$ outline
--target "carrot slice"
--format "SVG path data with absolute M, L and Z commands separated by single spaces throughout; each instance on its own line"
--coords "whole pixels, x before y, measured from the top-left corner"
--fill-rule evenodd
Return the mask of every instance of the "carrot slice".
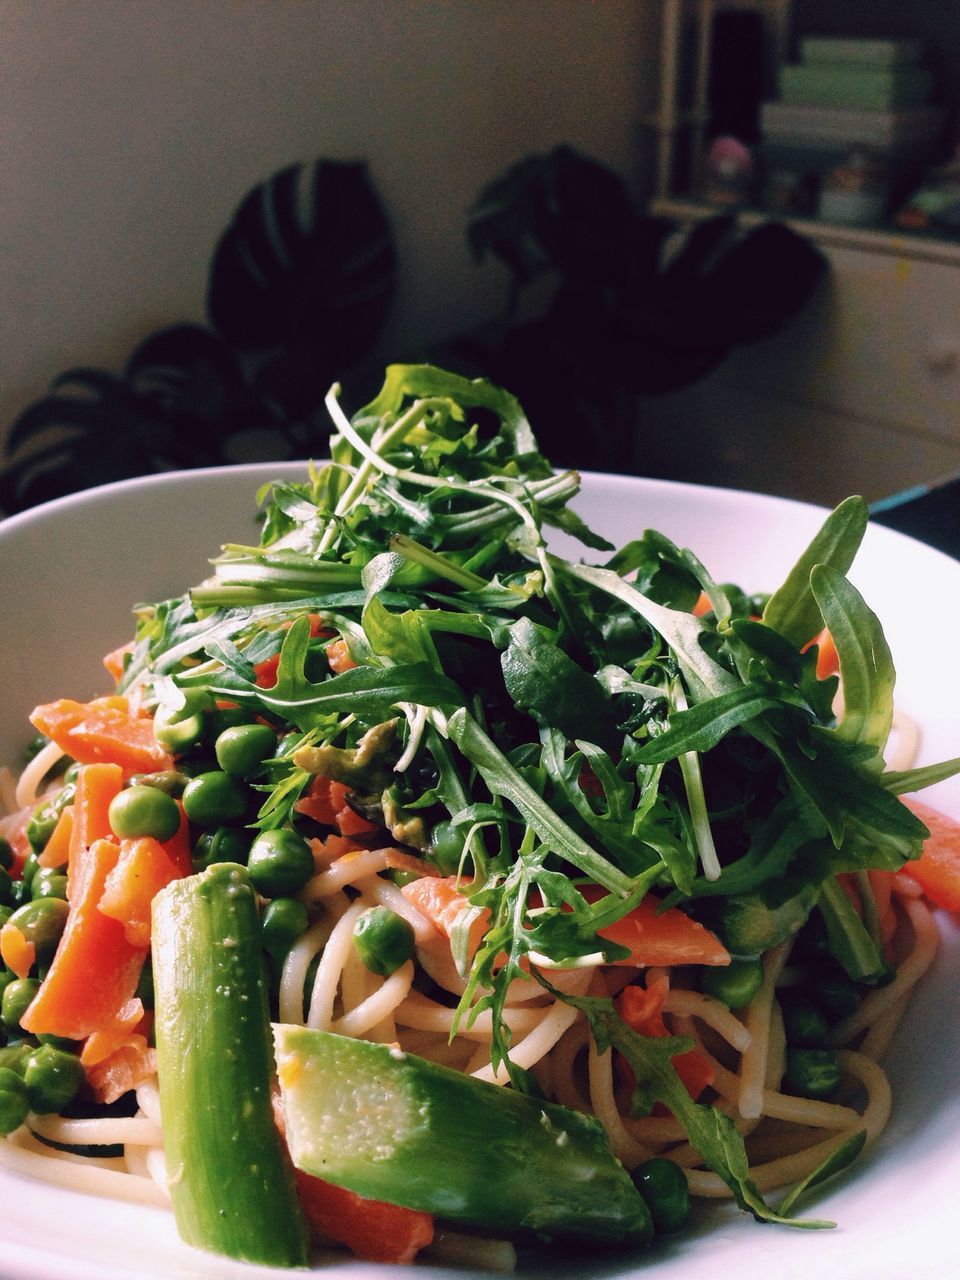
M 425 876 L 402 886 L 401 891 L 410 903 L 427 918 L 442 937 L 449 939 L 461 913 L 469 908 L 470 901 L 460 890 L 459 886 L 469 887 L 469 883 L 455 877 Z M 471 955 L 477 949 L 489 925 L 490 911 L 486 907 L 471 924 L 469 950 Z
M 904 802 L 929 829 L 930 834 L 924 843 L 920 858 L 906 863 L 899 874 L 906 874 L 919 883 L 931 902 L 952 912 L 960 912 L 960 823 L 926 804 L 912 797 L 904 797 Z
M 65 866 L 68 862 L 72 839 L 74 810 L 72 805 L 66 805 L 61 812 L 51 835 L 37 859 L 39 866 L 54 868 Z
M 171 858 L 163 845 L 151 836 L 121 840 L 118 862 L 107 875 L 98 908 L 101 913 L 123 925 L 128 942 L 136 947 L 149 947 L 151 934 L 151 907 L 154 896 L 174 880 L 181 878 L 184 874 Z
M 338 674 L 342 673 L 357 666 L 350 654 L 346 643 L 341 637 L 330 642 L 326 648 L 326 657 L 331 670 Z
M 33 1001 L 21 1019 L 21 1027 L 34 1034 L 51 1034 L 79 1040 L 113 1023 L 126 1003 L 134 996 L 148 948 L 130 944 L 123 924 L 100 912 L 99 905 L 108 876 L 119 860 L 120 846 L 110 839 L 95 839 L 92 844 L 75 849 L 71 857 L 68 879 L 69 910 L 65 928 L 48 973 Z
M 731 955 L 715 935 L 678 908 L 670 908 L 659 914 L 660 901 L 649 893 L 636 907 L 614 924 L 598 931 L 600 937 L 629 948 L 629 958 L 611 962 L 617 965 L 646 966 L 665 966 L 689 964 L 724 966 L 730 963 Z M 600 901 L 603 891 L 596 892 L 587 887 L 583 894 L 590 901 Z
M 70 890 L 70 875 L 69 870 L 78 854 L 87 849 L 97 840 L 116 840 L 109 819 L 109 805 L 122 788 L 123 772 L 118 764 L 88 764 L 79 770 L 73 807 L 73 817 L 68 852 L 68 894 Z
M 164 770 L 172 767 L 172 758 L 155 739 L 151 718 L 133 714 L 126 697 L 110 696 L 83 703 L 65 699 L 36 707 L 30 717 L 33 725 L 57 743 L 65 753 L 82 764 L 108 762 L 120 765 L 126 774 Z
M 145 1036 L 137 1034 L 113 1051 L 108 1057 L 86 1069 L 87 1080 L 96 1101 L 105 1104 L 110 1104 L 156 1074 L 156 1050 L 148 1046 Z
M 112 1023 L 108 1026 L 94 1032 L 86 1039 L 80 1057 L 85 1068 L 89 1068 L 105 1060 L 132 1037 L 144 1020 L 144 1010 L 142 1002 L 139 997 L 134 997 L 123 1006 Z
M 294 806 L 295 811 L 316 821 L 322 825 L 334 826 L 343 836 L 367 835 L 379 830 L 378 825 L 364 818 L 353 810 L 347 799 L 351 790 L 342 783 L 317 775 L 312 781 L 306 793 Z
M 124 673 L 126 657 L 133 652 L 135 646 L 132 640 L 107 653 L 103 658 L 103 665 L 116 682 L 120 681 Z
M 817 646 L 817 655 L 816 674 L 818 679 L 822 680 L 839 673 L 839 657 L 833 637 L 828 629 L 826 627 L 803 647 L 802 652 L 805 652 L 812 647 Z
M 36 951 L 35 944 L 27 939 L 18 926 L 7 921 L 0 930 L 0 960 L 19 978 L 26 978 L 36 959 Z
M 296 1174 L 297 1188 L 304 1215 L 312 1229 L 324 1237 L 346 1245 L 357 1257 L 372 1262 L 410 1264 L 420 1250 L 432 1242 L 434 1234 L 434 1220 L 431 1214 L 366 1198 L 298 1170 Z
M 670 986 L 663 977 L 646 987 L 627 986 L 616 999 L 615 1006 L 620 1017 L 638 1034 L 653 1037 L 663 1037 L 670 1034 L 662 1015 L 663 1005 Z M 695 1048 L 670 1059 L 694 1101 L 713 1082 L 714 1070 L 708 1058 Z M 621 1060 L 620 1069 L 632 1090 L 633 1074 L 628 1065 Z

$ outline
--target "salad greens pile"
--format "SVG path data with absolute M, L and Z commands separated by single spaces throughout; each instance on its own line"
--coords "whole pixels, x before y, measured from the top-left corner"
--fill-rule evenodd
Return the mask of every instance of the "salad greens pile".
M 857 913 L 834 877 L 854 872 L 869 900 L 868 868 L 896 869 L 919 854 L 926 830 L 897 797 L 955 772 L 960 762 L 902 772 L 886 771 L 882 755 L 892 723 L 894 670 L 880 624 L 846 576 L 867 524 L 866 505 L 852 497 L 835 509 L 780 587 L 764 599 L 714 581 L 696 556 L 652 530 L 617 550 L 588 529 L 570 505 L 580 486 L 576 472 L 553 473 L 517 401 L 504 390 L 427 366 L 397 365 L 376 399 L 348 420 L 333 389 L 327 403 L 336 427 L 328 463 L 312 466 L 304 483 L 276 483 L 263 490 L 260 546 L 226 545 L 211 577 L 183 597 L 138 609 L 137 638 L 120 689 L 141 689 L 162 722 L 176 723 L 201 699 L 236 702 L 277 729 L 280 744 L 258 780 L 260 831 L 310 827 L 295 807 L 319 773 L 348 785 L 351 805 L 444 875 L 459 874 L 471 907 L 458 918 L 451 945 L 466 986 L 457 1015 L 464 1026 L 488 1008 L 493 1018 L 492 1063 L 506 1065 L 515 1091 L 535 1089 L 529 1074 L 512 1063 L 504 1003 L 509 982 L 532 971 L 552 990 L 551 971 L 628 955 L 599 933 L 636 907 L 651 889 L 715 931 L 735 957 L 756 956 L 805 929 L 818 933 L 832 964 L 860 985 L 890 977 L 871 912 Z M 641 1037 L 621 1023 L 608 999 L 560 996 L 583 1010 L 601 1047 L 612 1043 L 630 1061 L 646 1103 L 666 1102 L 709 1164 L 755 1217 L 776 1218 L 751 1184 L 741 1138 L 727 1116 L 688 1097 L 670 1060 L 691 1041 Z M 825 626 L 836 644 L 843 684 L 842 709 L 834 710 L 838 680 L 817 678 L 814 640 Z M 595 563 L 574 562 L 550 550 L 551 530 L 575 536 Z M 344 644 L 354 665 L 333 675 L 326 658 L 330 645 Z M 470 954 L 471 926 L 485 912 L 490 921 L 477 952 Z M 258 675 L 272 661 L 274 682 Z

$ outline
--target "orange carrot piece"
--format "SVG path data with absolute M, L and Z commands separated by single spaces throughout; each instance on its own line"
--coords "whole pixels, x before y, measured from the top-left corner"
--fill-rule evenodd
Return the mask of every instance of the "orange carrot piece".
M 321 776 L 315 776 L 306 793 L 294 806 L 295 810 L 321 824 L 336 827 L 343 836 L 367 835 L 380 829 L 376 824 L 367 820 L 353 810 L 347 800 L 349 789 L 343 784 Z
M 332 783 L 330 779 L 320 776 L 314 776 L 306 792 L 295 804 L 295 811 L 304 815 L 323 825 L 335 826 L 337 817 L 337 810 L 332 803 L 331 792 Z
M 345 1245 L 359 1258 L 370 1262 L 410 1264 L 420 1250 L 433 1242 L 434 1220 L 430 1214 L 366 1198 L 300 1171 L 296 1171 L 297 1189 L 306 1220 L 313 1230 L 324 1237 Z
M 628 958 L 611 962 L 617 965 L 646 966 L 664 966 L 694 964 L 723 967 L 731 962 L 730 954 L 716 936 L 678 908 L 671 908 L 659 914 L 660 901 L 649 893 L 635 908 L 614 924 L 598 931 L 600 937 L 629 948 L 631 954 Z M 583 895 L 593 901 L 599 901 L 603 894 L 588 891 Z
M 616 1011 L 626 1024 L 639 1034 L 652 1037 L 663 1037 L 671 1034 L 662 1017 L 663 1004 L 669 989 L 666 980 L 661 978 L 647 987 L 627 986 L 615 1000 Z M 708 1058 L 696 1048 L 672 1057 L 672 1063 L 694 1101 L 713 1082 L 714 1070 Z M 621 1062 L 621 1070 L 632 1089 L 633 1076 L 626 1063 Z
M 26 978 L 36 959 L 36 951 L 35 944 L 27 939 L 19 927 L 7 921 L 0 930 L 0 958 L 9 969 L 19 978 Z
M 81 763 L 109 762 L 120 765 L 126 774 L 160 771 L 172 767 L 173 759 L 154 738 L 152 719 L 133 714 L 127 699 L 121 696 L 110 696 L 83 703 L 65 699 L 36 707 L 30 717 L 33 725 L 57 743 L 65 753 Z
M 357 666 L 350 654 L 347 644 L 341 637 L 330 642 L 326 648 L 326 655 L 328 663 L 332 671 L 339 674 L 354 668 Z
M 68 895 L 70 891 L 70 868 L 79 854 L 87 849 L 97 840 L 115 840 L 109 818 L 109 805 L 122 788 L 123 772 L 119 765 L 107 763 L 85 765 L 79 770 L 73 807 L 73 817 L 68 852 Z
M 318 869 L 324 869 L 337 859 L 349 853 L 360 851 L 365 847 L 354 840 L 335 834 L 331 834 L 323 839 L 313 838 L 309 842 Z
M 106 1058 L 86 1070 L 87 1081 L 96 1101 L 105 1104 L 110 1104 L 151 1077 L 156 1073 L 156 1050 L 148 1046 L 145 1036 L 138 1034 L 116 1049 Z
M 181 806 L 181 816 L 179 829 L 170 840 L 162 843 L 162 847 L 169 858 L 181 876 L 187 876 L 193 873 L 192 858 L 192 847 L 190 835 L 189 824 Z
M 443 877 L 432 875 L 426 876 L 402 886 L 401 891 L 410 903 L 427 918 L 442 937 L 449 939 L 461 913 L 470 907 L 469 899 L 460 891 L 460 887 L 469 887 L 469 882 L 465 882 L 456 876 Z M 490 912 L 486 907 L 472 923 L 470 929 L 469 953 L 474 954 L 489 926 Z
M 367 820 L 353 810 L 347 800 L 350 790 L 344 784 L 335 781 L 330 784 L 330 801 L 336 812 L 335 824 L 343 836 L 351 836 L 371 833 L 379 829 L 376 824 Z
M 952 912 L 960 912 L 960 822 L 912 797 L 905 797 L 904 801 L 930 831 L 929 837 L 925 840 L 920 858 L 906 863 L 898 874 L 906 874 L 920 885 L 928 899 L 934 904 Z
M 124 673 L 126 657 L 133 652 L 135 646 L 132 640 L 107 653 L 103 658 L 103 666 L 116 682 L 120 681 Z
M 148 948 L 130 944 L 123 924 L 98 910 L 108 875 L 119 861 L 120 846 L 110 839 L 95 839 L 92 844 L 73 850 L 68 876 L 69 911 L 64 932 L 48 972 L 38 992 L 21 1020 L 21 1027 L 34 1034 L 51 1034 L 80 1040 L 114 1022 L 126 1003 L 134 996 Z
M 151 907 L 154 896 L 174 880 L 182 877 L 184 873 L 173 861 L 163 845 L 151 837 L 121 839 L 119 858 L 116 864 L 108 873 L 98 907 L 100 913 L 123 924 L 128 943 L 136 947 L 149 947 L 151 935 Z
M 139 997 L 134 997 L 123 1006 L 112 1023 L 87 1037 L 80 1055 L 81 1062 L 86 1069 L 106 1059 L 132 1037 L 144 1020 L 144 1010 L 142 1002 Z
M 839 656 L 832 636 L 829 629 L 825 628 L 803 647 L 802 652 L 805 652 L 812 647 L 817 646 L 817 655 L 816 674 L 818 679 L 822 680 L 839 673 Z
M 37 860 L 40 867 L 58 868 L 68 864 L 73 830 L 73 805 L 66 805 L 61 812 L 53 831 Z

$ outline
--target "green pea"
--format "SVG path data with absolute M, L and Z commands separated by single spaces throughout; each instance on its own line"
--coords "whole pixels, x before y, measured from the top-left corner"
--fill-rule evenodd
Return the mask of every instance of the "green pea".
M 83 1067 L 78 1057 L 49 1045 L 41 1045 L 27 1057 L 24 1078 L 31 1110 L 39 1114 L 62 1111 L 75 1097 L 84 1079 Z
M 840 1085 L 842 1075 L 837 1053 L 829 1049 L 789 1047 L 787 1051 L 787 1060 L 783 1083 L 786 1090 L 796 1095 L 813 1099 L 824 1099 L 830 1097 Z
M 8 1032 L 14 1033 L 20 1030 L 20 1020 L 35 997 L 40 985 L 37 979 L 27 977 L 25 978 L 16 978 L 4 988 L 0 1005 L 0 1021 Z
M 718 966 L 705 968 L 701 982 L 703 992 L 721 1001 L 731 1010 L 738 1010 L 749 1004 L 756 995 L 763 981 L 763 965 L 758 959 L 733 959 L 728 966 Z
M 634 1169 L 631 1176 L 648 1207 L 657 1233 L 667 1234 L 682 1229 L 689 1221 L 691 1210 L 689 1191 L 683 1170 L 676 1163 L 661 1157 L 656 1157 L 642 1163 Z
M 32 900 L 48 897 L 66 900 L 67 876 L 57 867 L 42 867 L 36 873 L 30 886 L 30 896 Z
M 189 820 L 201 828 L 211 830 L 226 824 L 240 821 L 248 811 L 250 792 L 239 780 L 220 770 L 212 770 L 200 774 L 189 781 L 183 793 L 182 802 Z
M 204 690 L 183 690 L 185 701 L 181 707 L 174 709 L 161 709 L 156 712 L 153 723 L 154 735 L 159 744 L 175 754 L 186 753 L 203 739 L 206 729 L 206 714 L 214 705 L 212 697 Z
M 25 1121 L 30 1109 L 27 1089 L 24 1080 L 12 1070 L 0 1067 L 0 1135 L 7 1135 L 21 1126 Z
M 180 809 L 176 801 L 163 791 L 153 787 L 141 786 L 130 786 L 120 791 L 109 804 L 108 815 L 110 825 L 116 835 L 122 839 L 150 837 L 161 842 L 171 840 L 179 828 L 181 817 Z
M 151 773 L 133 775 L 129 780 L 129 787 L 139 786 L 155 788 L 174 798 L 180 798 L 188 780 L 185 774 L 177 770 L 163 770 Z
M 848 1017 L 858 1009 L 861 1001 L 861 993 L 856 983 L 844 974 L 838 972 L 818 975 L 811 985 L 812 993 L 818 1004 L 829 1013 L 840 1019 Z
M 75 1055 L 80 1053 L 83 1047 L 83 1042 L 47 1033 L 42 1033 L 37 1036 L 37 1039 L 41 1045 L 50 1045 L 65 1052 L 69 1052 Z
M 63 786 L 52 800 L 43 802 L 35 808 L 26 826 L 26 836 L 34 854 L 41 853 L 58 822 L 62 810 L 74 800 L 76 792 L 75 781 Z
M 36 852 L 31 851 L 26 857 L 22 871 L 21 878 L 25 885 L 29 887 L 32 883 L 33 878 L 39 868 L 39 864 L 38 857 Z
M 11 905 L 13 901 L 13 880 L 6 869 L 0 867 L 0 905 Z
M 32 851 L 37 852 L 42 851 L 56 827 L 59 815 L 53 807 L 44 803 L 36 808 L 27 823 L 25 832 Z
M 282 961 L 294 943 L 306 930 L 309 918 L 307 906 L 297 899 L 288 897 L 276 897 L 268 904 L 261 918 L 261 930 L 263 947 L 274 959 Z
M 8 840 L 0 836 L 0 868 L 9 871 L 13 864 L 14 858 L 13 850 Z
M 13 881 L 11 888 L 11 900 L 10 905 L 15 909 L 30 900 L 30 895 L 31 885 L 22 879 Z
M 353 926 L 353 942 L 365 966 L 374 973 L 387 976 L 392 973 L 410 957 L 413 951 L 415 938 L 413 929 L 407 920 L 385 907 L 377 906 L 364 911 Z
M 2 1000 L 3 993 L 10 984 L 16 980 L 16 975 L 10 970 L 0 966 L 0 1000 Z
M 252 709 L 239 706 L 233 707 L 215 708 L 207 714 L 207 740 L 212 746 L 224 731 L 232 727 L 252 723 L 255 719 L 257 713 Z
M 231 862 L 246 864 L 254 836 L 252 831 L 244 828 L 223 826 L 212 832 L 204 832 L 195 843 L 192 855 L 192 863 L 194 871 L 201 871 L 217 862 Z
M 22 1077 L 25 1070 L 26 1060 L 35 1047 L 30 1041 L 22 1040 L 17 1040 L 0 1049 L 0 1068 L 9 1069 Z
M 788 1044 L 800 1047 L 811 1047 L 825 1044 L 828 1032 L 828 1023 L 823 1011 L 807 997 L 798 993 L 792 993 L 783 997 L 781 1004 L 785 1033 Z
M 445 819 L 435 824 L 431 832 L 428 856 L 445 875 L 454 873 L 458 870 L 464 847 L 465 831 Z
M 34 944 L 37 964 L 48 964 L 55 952 L 66 923 L 69 907 L 64 899 L 56 897 L 40 897 L 26 903 L 15 911 L 8 922 L 9 926 L 18 928 L 26 940 Z
M 278 828 L 259 834 L 252 844 L 247 865 L 250 878 L 259 893 L 268 898 L 291 896 L 300 890 L 315 873 L 314 857 L 308 844 L 299 834 L 290 828 Z
M 386 877 L 399 887 L 409 884 L 418 879 L 422 878 L 420 874 L 416 872 L 408 871 L 398 868 L 390 868 L 384 873 Z
M 264 762 L 275 754 L 278 742 L 276 733 L 267 725 L 252 723 L 227 728 L 216 738 L 215 751 L 218 762 L 223 770 L 232 776 L 243 779 L 249 778 L 256 774 Z

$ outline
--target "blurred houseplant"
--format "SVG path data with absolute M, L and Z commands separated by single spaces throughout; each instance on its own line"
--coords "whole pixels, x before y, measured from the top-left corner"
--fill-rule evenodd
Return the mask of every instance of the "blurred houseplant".
M 13 425 L 8 443 L 11 460 L 0 474 L 0 508 L 13 512 L 74 490 L 152 471 L 219 464 L 249 457 L 322 456 L 329 428 L 322 400 L 331 383 L 341 379 L 354 394 L 375 389 L 363 364 L 383 329 L 396 289 L 397 256 L 390 224 L 363 164 L 320 160 L 310 167 L 292 166 L 274 175 L 247 194 L 216 247 L 208 278 L 207 325 L 181 324 L 159 331 L 136 349 L 119 375 L 80 367 L 60 374 L 45 397 L 27 408 Z M 467 239 L 477 262 L 493 256 L 507 267 L 511 286 L 501 323 L 397 358 L 422 358 L 506 385 L 522 402 L 548 455 L 559 464 L 630 471 L 641 398 L 688 386 L 717 367 L 735 346 L 777 333 L 803 308 L 827 268 L 822 254 L 786 227 L 770 223 L 741 238 L 731 217 L 712 218 L 681 237 L 678 251 L 666 252 L 677 225 L 642 214 L 613 170 L 566 147 L 520 161 L 484 189 L 468 218 Z
M 667 252 L 679 229 L 673 221 L 647 216 L 634 205 L 622 180 L 611 169 L 564 146 L 546 155 L 526 158 L 488 186 L 471 211 L 467 237 L 478 261 L 492 255 L 508 267 L 511 283 L 504 322 L 481 340 L 454 345 L 449 359 L 469 362 L 510 389 L 524 404 L 547 454 L 560 464 L 629 471 L 634 458 L 638 411 L 642 397 L 680 390 L 715 370 L 736 347 L 773 336 L 796 318 L 828 271 L 825 257 L 808 241 L 781 224 L 768 223 L 740 236 L 733 217 L 719 216 L 700 223 Z M 529 319 L 522 314 L 525 289 L 549 292 Z
M 9 513 L 91 485 L 161 470 L 220 464 L 257 453 L 257 443 L 265 438 L 269 457 L 298 456 L 317 450 L 316 410 L 333 379 L 349 374 L 369 351 L 384 326 L 395 291 L 397 257 L 390 224 L 363 164 L 321 160 L 312 165 L 287 167 L 253 189 L 242 201 L 215 249 L 208 278 L 207 325 L 178 324 L 152 335 L 133 352 L 121 374 L 79 367 L 58 375 L 46 396 L 28 407 L 13 424 L 7 446 L 11 460 L 0 474 L 0 506 Z

